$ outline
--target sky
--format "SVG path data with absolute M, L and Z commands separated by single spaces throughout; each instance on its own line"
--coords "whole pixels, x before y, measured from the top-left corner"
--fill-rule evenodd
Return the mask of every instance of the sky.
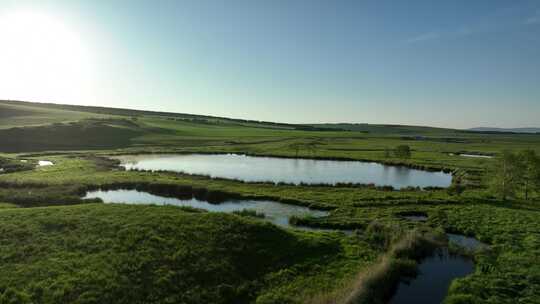
M 340 122 L 408 124 L 458 128 L 486 126 L 495 127 L 540 127 L 540 0 L 462 0 L 444 1 L 422 0 L 401 1 L 291 0 L 180 0 L 173 1 L 111 0 L 78 1 L 74 0 L 0 0 L 0 99 L 9 99 L 177 112 L 294 123 Z

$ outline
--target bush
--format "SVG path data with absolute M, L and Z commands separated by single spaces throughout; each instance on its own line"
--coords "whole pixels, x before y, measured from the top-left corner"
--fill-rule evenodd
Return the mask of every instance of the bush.
M 452 295 L 447 298 L 444 303 L 445 304 L 475 304 L 480 302 L 477 298 L 471 295 L 457 294 L 459 295 Z
M 266 294 L 258 297 L 256 301 L 256 304 L 299 304 L 301 303 L 296 300 L 292 299 L 291 297 L 282 295 L 281 294 L 269 293 L 271 294 Z
M 396 157 L 401 158 L 410 158 L 411 156 L 411 150 L 409 146 L 407 145 L 401 145 L 397 146 L 394 152 Z
M 26 293 L 10 288 L 8 288 L 1 294 L 0 299 L 0 304 L 22 304 L 31 303 L 30 298 Z
M 233 211 L 232 213 L 240 216 L 247 217 L 261 218 L 265 218 L 265 214 L 264 213 L 260 213 L 254 210 L 246 209 L 241 210 Z

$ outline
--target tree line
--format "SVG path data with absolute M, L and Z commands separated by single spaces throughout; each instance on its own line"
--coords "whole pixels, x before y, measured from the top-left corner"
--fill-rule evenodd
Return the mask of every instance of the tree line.
M 502 155 L 497 160 L 491 174 L 491 180 L 490 185 L 492 190 L 503 200 L 513 197 L 517 197 L 520 193 L 524 199 L 528 200 L 533 192 L 540 192 L 540 158 L 534 150 L 524 150 L 518 153 L 508 151 L 503 151 Z

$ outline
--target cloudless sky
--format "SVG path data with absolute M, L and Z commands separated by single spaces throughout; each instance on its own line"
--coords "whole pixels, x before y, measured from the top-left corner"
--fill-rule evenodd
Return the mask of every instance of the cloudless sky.
M 377 1 L 313 0 L 203 0 L 151 1 L 125 0 L 61 1 L 0 0 L 0 20 L 18 20 L 20 29 L 10 36 L 0 29 L 0 62 L 11 68 L 0 68 L 0 98 L 179 112 L 296 123 L 321 122 L 394 123 L 464 128 L 481 126 L 504 127 L 540 127 L 540 1 L 530 0 Z M 53 58 L 48 64 L 40 63 Z

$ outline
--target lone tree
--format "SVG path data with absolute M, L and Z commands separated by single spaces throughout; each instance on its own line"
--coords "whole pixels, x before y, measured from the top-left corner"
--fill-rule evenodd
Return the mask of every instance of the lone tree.
M 449 188 L 448 186 L 447 193 L 450 195 L 456 195 L 459 197 L 465 191 L 465 187 L 462 185 L 462 181 L 461 177 L 457 177 L 453 183 Z
M 316 143 L 314 142 L 311 142 L 307 143 L 295 143 L 289 146 L 295 151 L 295 157 L 298 157 L 299 155 L 300 150 L 303 149 L 310 152 L 310 153 L 315 154 L 316 152 Z
M 522 163 L 517 155 L 509 151 L 504 151 L 502 155 L 495 164 L 492 176 L 491 185 L 492 190 L 499 195 L 502 200 L 505 200 L 509 197 L 514 196 L 520 184 L 520 180 L 523 169 Z
M 394 152 L 396 157 L 401 158 L 410 158 L 411 156 L 411 150 L 409 146 L 407 145 L 400 145 L 396 147 L 395 152 Z
M 295 157 L 298 157 L 300 149 L 301 149 L 301 144 L 297 143 L 293 144 L 292 143 L 291 148 L 293 148 L 295 151 Z
M 528 200 L 530 192 L 535 189 L 540 189 L 540 158 L 536 154 L 535 150 L 525 150 L 519 153 L 519 160 L 521 163 L 520 181 L 520 185 L 524 192 L 524 196 L 525 200 Z
M 391 156 L 391 150 L 389 148 L 385 148 L 384 151 L 384 157 L 386 158 L 390 158 Z

